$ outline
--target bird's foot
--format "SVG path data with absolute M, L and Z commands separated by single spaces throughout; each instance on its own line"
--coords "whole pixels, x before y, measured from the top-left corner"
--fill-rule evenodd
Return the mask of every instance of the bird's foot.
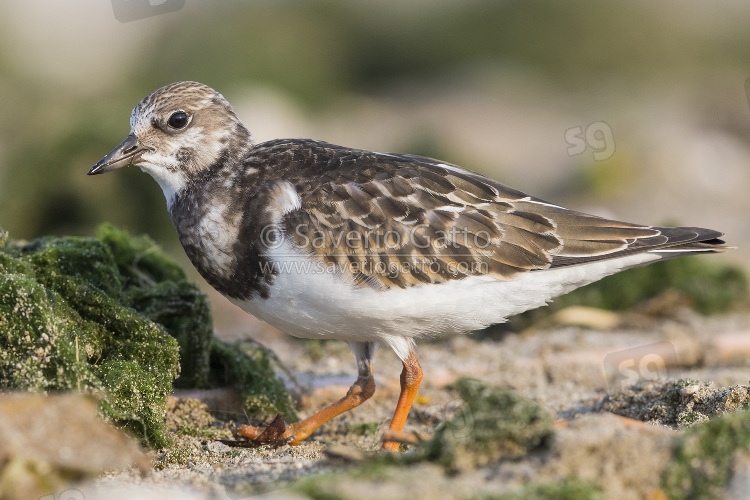
M 257 445 L 269 444 L 273 446 L 280 446 L 287 444 L 288 440 L 293 434 L 292 426 L 286 424 L 282 413 L 278 413 L 272 422 L 264 428 L 245 425 L 240 427 L 239 434 L 251 440 Z

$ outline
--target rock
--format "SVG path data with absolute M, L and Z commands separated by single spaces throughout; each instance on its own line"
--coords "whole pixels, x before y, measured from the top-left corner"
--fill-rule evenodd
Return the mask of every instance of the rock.
M 91 398 L 80 395 L 66 395 L 46 396 L 17 393 L 0 396 L 0 498 L 38 498 L 54 490 L 60 491 L 68 488 L 70 482 L 90 477 L 110 468 L 124 468 L 135 465 L 143 470 L 149 469 L 149 461 L 133 440 L 107 423 L 101 421 L 97 414 L 97 405 Z
M 623 391 L 608 395 L 598 404 L 598 409 L 639 420 L 676 428 L 687 428 L 699 422 L 704 422 L 715 416 L 745 408 L 750 404 L 750 387 L 741 385 L 724 388 L 717 388 L 711 383 L 686 379 L 663 383 L 646 381 L 634 385 Z
M 635 500 L 643 498 L 653 498 L 660 485 L 661 472 L 669 461 L 674 434 L 667 429 L 650 426 L 637 428 L 629 427 L 615 416 L 610 414 L 588 414 L 570 421 L 568 427 L 556 431 L 550 454 L 538 474 L 542 477 L 554 477 L 561 479 L 572 476 L 599 484 L 607 499 Z

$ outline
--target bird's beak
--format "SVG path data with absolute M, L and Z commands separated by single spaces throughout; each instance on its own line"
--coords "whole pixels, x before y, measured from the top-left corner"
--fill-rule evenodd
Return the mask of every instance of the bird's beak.
M 89 170 L 87 175 L 93 175 L 105 173 L 119 168 L 127 166 L 139 160 L 141 154 L 151 148 L 142 145 L 134 135 L 131 134 L 109 153 L 100 160 Z

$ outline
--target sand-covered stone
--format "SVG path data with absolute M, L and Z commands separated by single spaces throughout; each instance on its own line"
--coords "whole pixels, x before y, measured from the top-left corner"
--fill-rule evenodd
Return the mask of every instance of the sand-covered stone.
M 125 468 L 134 465 L 142 469 L 148 468 L 149 461 L 133 440 L 110 425 L 99 420 L 96 402 L 90 398 L 80 395 L 67 395 L 45 396 L 22 393 L 0 395 L 0 498 L 34 499 L 50 493 L 68 488 L 70 483 L 93 477 L 106 469 Z
M 682 379 L 674 381 L 663 382 L 655 381 L 645 381 L 634 385 L 623 391 L 607 395 L 597 407 L 602 410 L 643 421 L 679 429 L 689 427 L 697 423 L 704 422 L 715 416 L 750 407 L 750 387 L 743 385 L 721 388 L 710 382 L 702 382 L 690 379 Z

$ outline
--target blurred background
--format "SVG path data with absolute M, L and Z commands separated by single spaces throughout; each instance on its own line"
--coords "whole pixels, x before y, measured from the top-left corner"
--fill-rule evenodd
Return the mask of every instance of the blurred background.
M 416 2 L 389 0 L 272 1 L 124 0 L 81 0 L 73 2 L 7 0 L 0 7 L 0 226 L 19 240 L 50 234 L 91 235 L 104 220 L 153 238 L 190 269 L 167 214 L 161 190 L 151 178 L 133 167 L 106 176 L 86 177 L 87 169 L 129 134 L 129 111 L 148 93 L 168 83 L 186 79 L 204 82 L 224 94 L 258 141 L 284 137 L 309 137 L 357 148 L 426 155 L 453 162 L 563 206 L 635 222 L 698 225 L 722 230 L 739 250 L 713 258 L 739 262 L 750 256 L 750 110 L 744 84 L 750 75 L 750 2 L 734 0 L 708 2 L 644 1 L 585 2 L 472 0 Z

